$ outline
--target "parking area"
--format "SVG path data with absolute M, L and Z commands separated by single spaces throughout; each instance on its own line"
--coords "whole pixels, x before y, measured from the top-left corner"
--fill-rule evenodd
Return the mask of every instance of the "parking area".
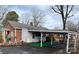
M 66 51 L 62 48 L 56 48 L 44 47 L 40 48 L 42 47 L 32 47 L 27 45 L 25 46 L 17 46 L 5 47 L 0 47 L 0 54 L 64 54 L 65 52 Z

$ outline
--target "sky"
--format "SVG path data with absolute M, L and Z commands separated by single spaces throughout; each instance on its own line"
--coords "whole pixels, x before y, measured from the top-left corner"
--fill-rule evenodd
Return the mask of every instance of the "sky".
M 63 26 L 61 16 L 53 11 L 53 10 L 50 9 L 50 5 L 10 5 L 9 4 L 8 9 L 12 11 L 16 11 L 18 13 L 20 22 L 22 22 L 26 19 L 23 18 L 23 15 L 28 14 L 30 14 L 32 9 L 38 9 L 42 11 L 42 12 L 46 14 L 44 18 L 45 22 L 43 25 L 45 27 L 49 29 L 59 28 L 62 29 L 62 24 Z M 73 14 L 75 15 L 67 20 L 69 20 L 74 21 L 72 22 L 77 23 L 79 20 L 79 10 L 78 6 L 75 6 L 74 10 L 73 10 L 72 14 Z

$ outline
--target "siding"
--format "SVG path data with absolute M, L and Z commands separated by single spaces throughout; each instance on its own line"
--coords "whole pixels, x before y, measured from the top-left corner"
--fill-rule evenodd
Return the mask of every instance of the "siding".
M 33 39 L 32 37 L 32 33 L 31 32 L 27 32 L 29 31 L 25 28 L 22 28 L 22 39 L 23 41 L 28 43 L 31 42 L 38 42 L 40 40 L 36 39 Z

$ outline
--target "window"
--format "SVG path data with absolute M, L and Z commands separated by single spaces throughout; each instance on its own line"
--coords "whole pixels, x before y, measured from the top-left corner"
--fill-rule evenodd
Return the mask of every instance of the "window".
M 32 33 L 32 38 L 35 38 L 35 33 Z
M 41 33 L 39 32 L 33 32 L 32 34 L 32 38 L 39 37 L 41 36 Z
M 38 32 L 34 34 L 36 34 L 36 36 L 41 36 L 41 33 Z

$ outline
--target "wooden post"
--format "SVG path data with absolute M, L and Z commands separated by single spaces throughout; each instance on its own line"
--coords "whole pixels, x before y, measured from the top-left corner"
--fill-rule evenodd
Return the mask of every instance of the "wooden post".
M 52 37 L 51 39 L 51 46 L 52 44 Z
M 6 30 L 3 30 L 2 35 L 3 35 L 4 43 L 6 43 L 5 31 Z
M 42 31 L 41 34 L 41 42 L 40 46 L 42 47 Z
M 74 43 L 74 52 L 76 52 L 76 46 L 77 34 L 75 34 Z
M 16 27 L 15 29 L 15 43 L 16 41 Z
M 69 50 L 69 39 L 70 37 L 68 32 L 67 38 L 68 36 L 67 40 L 66 51 L 66 53 L 70 53 Z

